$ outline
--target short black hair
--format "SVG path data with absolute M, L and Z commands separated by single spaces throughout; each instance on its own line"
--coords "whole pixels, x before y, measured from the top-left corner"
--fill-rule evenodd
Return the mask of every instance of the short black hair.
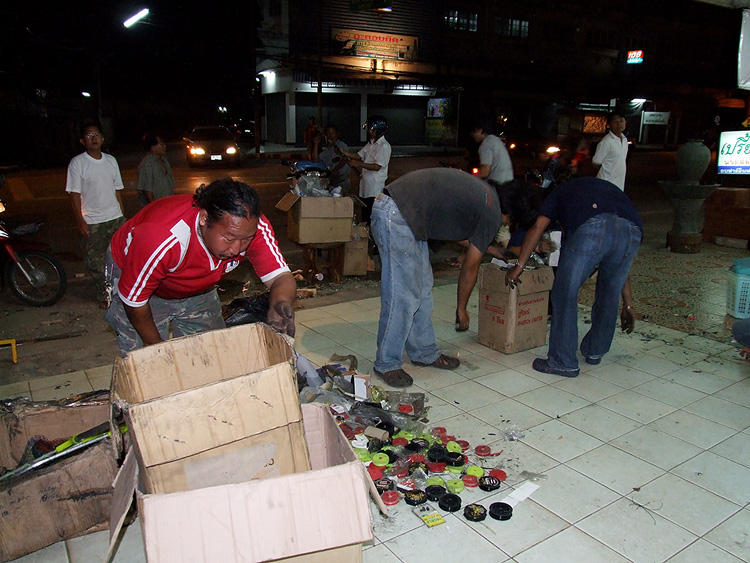
M 92 127 L 96 127 L 101 134 L 102 131 L 101 126 L 98 121 L 92 120 L 85 120 L 82 124 L 80 128 L 80 138 L 83 139 L 86 133 L 86 129 Z
M 223 215 L 227 213 L 233 216 L 247 219 L 260 217 L 259 197 L 255 189 L 245 183 L 236 181 L 231 178 L 227 177 L 215 181 L 207 186 L 203 184 L 197 189 L 193 199 L 194 205 L 207 211 L 208 215 L 207 222 L 209 226 L 215 221 L 220 221 Z
M 159 141 L 158 135 L 152 132 L 148 132 L 143 135 L 142 141 L 143 151 L 149 152 L 153 146 L 158 145 Z
M 501 185 L 495 182 L 489 181 L 496 189 L 502 213 L 510 215 L 510 226 L 511 232 L 517 228 L 528 229 L 533 225 L 537 218 L 542 199 L 542 194 L 540 188 L 517 178 L 510 182 Z
M 473 121 L 472 120 L 471 131 L 482 130 L 485 134 L 489 135 L 494 134 L 495 130 L 494 124 L 492 120 L 485 117 L 481 117 L 483 118 L 478 118 Z
M 619 111 L 611 111 L 607 116 L 607 124 L 611 123 L 612 120 L 616 117 L 620 117 L 624 119 L 625 119 L 625 115 Z

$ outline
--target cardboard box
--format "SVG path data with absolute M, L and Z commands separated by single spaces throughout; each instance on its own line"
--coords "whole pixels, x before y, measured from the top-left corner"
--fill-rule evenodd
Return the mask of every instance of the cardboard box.
M 284 337 L 266 325 L 257 323 L 180 338 L 134 351 L 116 362 L 113 381 L 113 399 L 123 412 L 138 459 L 145 490 L 149 493 L 166 493 L 201 488 L 213 485 L 242 482 L 256 478 L 288 474 L 309 469 L 309 461 L 303 437 L 302 419 L 293 367 L 294 352 Z
M 41 467 L 0 486 L 0 561 L 8 561 L 38 550 L 57 542 L 104 529 L 108 526 L 112 499 L 112 483 L 118 470 L 111 441 L 107 439 L 46 467 Z M 108 392 L 89 394 L 89 399 L 67 405 L 61 402 L 29 403 L 22 400 L 6 403 L 0 407 L 0 465 L 8 469 L 17 467 L 30 437 L 42 435 L 51 440 L 65 439 L 108 421 L 110 410 Z
M 365 223 L 352 226 L 352 240 L 346 243 L 344 256 L 343 275 L 348 276 L 363 276 L 367 274 L 367 265 L 369 257 L 368 253 L 369 241 L 369 231 Z
M 521 276 L 522 282 L 512 289 L 505 284 L 506 271 L 493 264 L 484 264 L 480 267 L 479 280 L 479 314 L 478 339 L 481 344 L 504 353 L 509 354 L 545 345 L 547 322 L 549 295 L 554 279 L 552 268 L 546 267 L 525 271 Z
M 285 195 L 276 205 L 277 209 L 288 212 L 288 221 L 287 234 L 289 239 L 300 244 L 349 242 L 352 238 L 351 229 L 354 212 L 354 200 L 349 197 L 302 197 L 290 192 Z
M 254 562 L 265 561 L 285 561 L 299 563 L 354 563 L 362 561 L 362 543 L 372 540 L 368 490 L 373 494 L 373 483 L 325 406 L 318 404 L 301 405 L 304 418 L 304 440 L 309 451 L 312 470 L 273 478 L 258 479 L 243 483 L 216 486 L 169 494 L 149 494 L 137 486 L 139 468 L 134 456 L 129 454 L 118 477 L 116 488 L 116 502 L 124 514 L 135 489 L 147 558 L 150 563 L 234 561 Z M 380 510 L 386 510 L 378 496 Z M 113 523 L 117 523 L 117 515 L 113 515 Z

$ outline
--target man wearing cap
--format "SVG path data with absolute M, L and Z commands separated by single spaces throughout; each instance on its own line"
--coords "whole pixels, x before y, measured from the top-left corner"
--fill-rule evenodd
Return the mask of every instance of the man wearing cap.
M 382 264 L 381 283 L 381 307 L 374 372 L 393 387 L 407 387 L 413 383 L 412 377 L 401 367 L 404 348 L 413 365 L 434 367 L 440 369 L 455 369 L 460 365 L 459 359 L 443 355 L 437 345 L 431 318 L 433 303 L 432 293 L 433 277 L 427 240 L 456 241 L 468 250 L 459 275 L 456 317 L 468 322 L 467 303 L 477 279 L 478 271 L 483 255 L 506 218 L 502 215 L 498 195 L 494 187 L 464 172 L 448 168 L 433 168 L 410 172 L 391 183 L 375 200 L 372 215 L 372 232 L 379 249 Z
M 364 126 L 367 130 L 369 139 L 367 144 L 357 153 L 342 151 L 345 156 L 350 159 L 350 165 L 361 174 L 359 194 L 366 206 L 362 211 L 362 221 L 369 224 L 375 198 L 383 191 L 388 175 L 388 168 L 391 155 L 391 147 L 384 135 L 388 128 L 386 119 L 378 114 L 368 117 Z

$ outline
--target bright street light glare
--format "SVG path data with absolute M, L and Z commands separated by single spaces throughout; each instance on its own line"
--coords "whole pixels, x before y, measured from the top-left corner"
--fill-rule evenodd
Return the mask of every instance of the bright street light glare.
M 143 9 L 133 16 L 129 18 L 123 23 L 124 27 L 129 28 L 142 19 L 146 17 L 149 13 L 149 9 Z
M 86 91 L 82 91 L 81 94 L 83 97 L 90 98 L 91 96 L 91 94 L 90 93 Z
M 634 98 L 630 101 L 633 103 L 645 103 L 647 100 L 644 98 Z

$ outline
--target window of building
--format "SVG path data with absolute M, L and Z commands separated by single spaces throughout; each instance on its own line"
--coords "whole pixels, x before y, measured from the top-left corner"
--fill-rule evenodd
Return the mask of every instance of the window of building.
M 447 14 L 445 17 L 446 27 L 451 29 L 474 32 L 478 32 L 478 13 L 461 10 L 448 10 Z
M 525 20 L 496 16 L 494 22 L 494 33 L 502 36 L 520 38 L 528 38 L 529 28 L 529 21 Z

